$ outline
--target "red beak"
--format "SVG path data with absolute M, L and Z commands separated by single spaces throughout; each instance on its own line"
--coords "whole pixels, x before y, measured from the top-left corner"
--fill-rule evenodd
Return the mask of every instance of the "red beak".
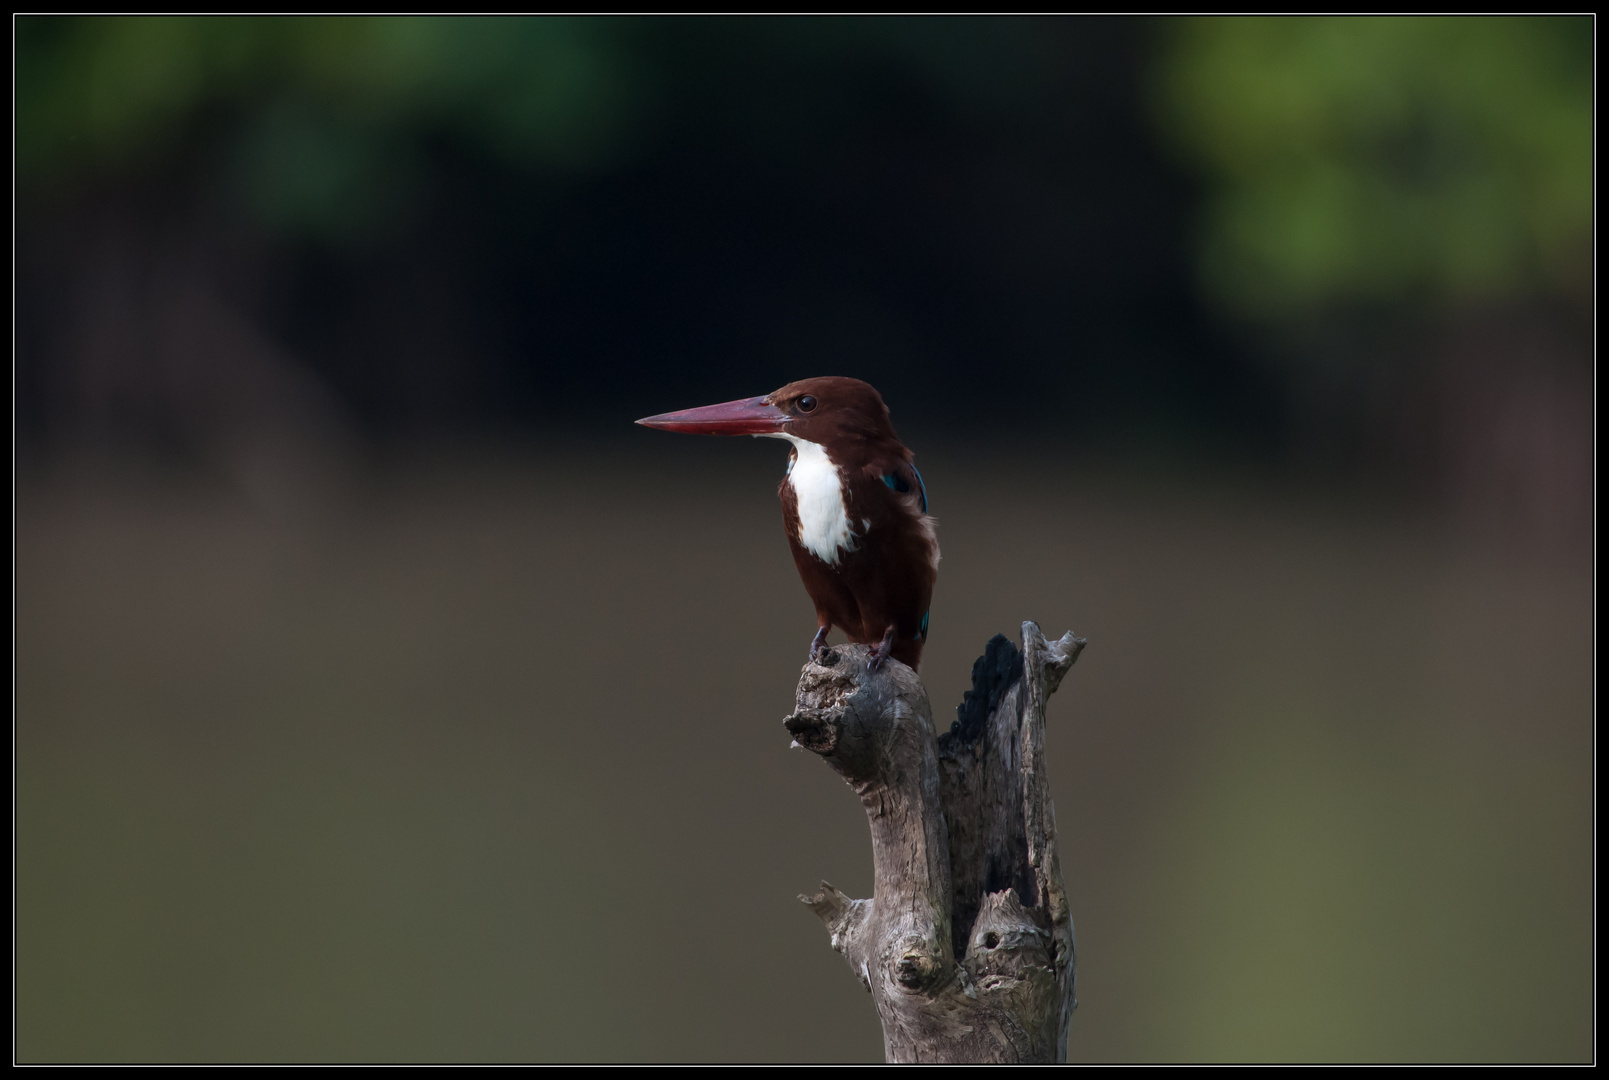
M 764 397 L 755 397 L 653 416 L 638 420 L 637 424 L 663 430 L 686 433 L 720 435 L 756 435 L 778 433 L 793 417 L 765 401 Z

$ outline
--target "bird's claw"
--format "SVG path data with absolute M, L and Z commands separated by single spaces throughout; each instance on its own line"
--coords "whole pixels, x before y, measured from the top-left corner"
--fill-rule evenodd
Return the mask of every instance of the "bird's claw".
M 884 665 L 891 652 L 894 638 L 894 626 L 889 626 L 882 640 L 877 644 L 872 646 L 869 651 L 868 671 L 874 672 L 880 670 Z
M 813 639 L 808 649 L 807 660 L 814 663 L 827 651 L 826 639 L 828 631 L 828 627 L 821 627 Z

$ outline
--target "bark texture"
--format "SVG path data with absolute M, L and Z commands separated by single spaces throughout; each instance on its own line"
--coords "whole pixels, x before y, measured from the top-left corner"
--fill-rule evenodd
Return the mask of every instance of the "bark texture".
M 1021 650 L 997 635 L 974 665 L 972 684 L 949 731 L 937 737 L 925 688 L 916 673 L 896 660 L 870 672 L 866 645 L 836 646 L 805 666 L 794 711 L 784 722 L 796 743 L 824 758 L 857 792 L 867 813 L 873 842 L 874 898 L 853 900 L 825 881 L 816 895 L 799 897 L 825 922 L 833 945 L 873 996 L 881 1020 L 888 1062 L 1064 1062 L 1076 988 L 1073 926 L 1057 853 L 1054 816 L 1044 760 L 1045 705 L 1085 643 L 1071 634 L 1048 643 L 1035 623 L 1025 622 Z

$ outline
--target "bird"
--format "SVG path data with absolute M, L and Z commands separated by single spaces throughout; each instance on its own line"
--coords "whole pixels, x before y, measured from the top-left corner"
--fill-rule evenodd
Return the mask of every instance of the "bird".
M 786 473 L 778 488 L 785 531 L 798 574 L 815 609 L 818 626 L 807 655 L 813 661 L 825 651 L 828 631 L 839 627 L 852 642 L 870 645 L 869 667 L 876 671 L 891 657 L 917 671 L 929 633 L 929 613 L 940 557 L 935 520 L 929 515 L 926 487 L 912 454 L 895 433 L 888 408 L 877 390 L 860 379 L 834 376 L 797 380 L 765 395 L 652 416 L 635 421 L 640 425 L 670 432 L 779 438 L 791 444 Z

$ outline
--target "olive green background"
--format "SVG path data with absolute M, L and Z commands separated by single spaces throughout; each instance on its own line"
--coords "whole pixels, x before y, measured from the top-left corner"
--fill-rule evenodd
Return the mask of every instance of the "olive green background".
M 277 508 L 157 476 L 65 467 L 18 494 L 17 1038 L 23 1060 L 877 1060 L 882 1046 L 872 1004 L 795 896 L 824 876 L 857 896 L 870 889 L 869 845 L 858 800 L 781 728 L 813 621 L 790 565 L 771 491 L 782 448 L 745 439 L 693 444 L 650 433 L 607 450 L 449 451 Z M 944 724 L 987 637 L 1029 618 L 1091 642 L 1050 708 L 1049 762 L 1080 949 L 1080 999 L 1070 1043 L 1074 1060 L 1584 1060 L 1592 1051 L 1592 605 L 1589 561 L 1506 551 L 1418 517 L 1201 477 L 1166 484 L 1118 474 L 1048 448 L 1016 456 L 923 456 L 945 550 L 924 675 Z

